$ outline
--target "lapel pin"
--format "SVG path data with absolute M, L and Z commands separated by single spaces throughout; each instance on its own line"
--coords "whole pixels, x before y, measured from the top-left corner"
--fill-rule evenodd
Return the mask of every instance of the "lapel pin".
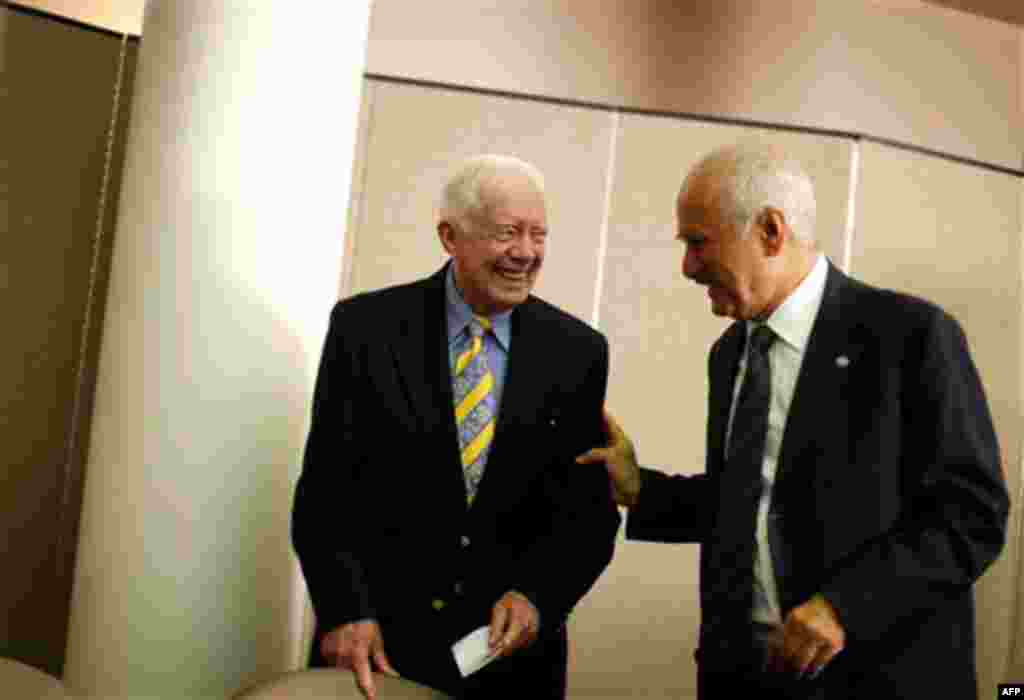
M 841 355 L 836 358 L 835 363 L 838 368 L 845 369 L 850 365 L 850 358 L 844 355 Z

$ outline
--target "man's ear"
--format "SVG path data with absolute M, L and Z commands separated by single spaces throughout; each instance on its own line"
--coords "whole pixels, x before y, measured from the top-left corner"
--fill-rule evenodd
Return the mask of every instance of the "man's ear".
M 790 235 L 790 230 L 781 211 L 773 207 L 766 207 L 759 216 L 759 234 L 766 257 L 774 257 L 782 253 L 785 241 Z
M 455 242 L 456 232 L 453 226 L 447 220 L 441 220 L 437 226 L 437 231 L 438 237 L 442 245 L 449 254 L 453 254 Z

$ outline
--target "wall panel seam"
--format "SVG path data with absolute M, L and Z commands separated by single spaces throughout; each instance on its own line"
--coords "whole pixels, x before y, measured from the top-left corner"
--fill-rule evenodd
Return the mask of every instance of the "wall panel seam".
M 844 246 L 842 268 L 846 274 L 852 274 L 853 239 L 856 228 L 856 210 L 859 182 L 861 155 L 861 139 L 854 139 L 851 150 L 850 161 L 846 227 L 844 233 Z
M 612 111 L 611 116 L 611 126 L 609 138 L 609 149 L 605 185 L 605 192 L 597 255 L 597 267 L 595 283 L 595 293 L 592 314 L 592 324 L 595 329 L 600 329 L 600 317 L 601 297 L 604 284 L 605 265 L 606 265 L 612 196 L 617 158 L 617 143 L 621 120 L 619 111 Z
M 122 35 L 117 71 L 112 97 L 111 114 L 108 127 L 100 192 L 97 203 L 96 225 L 94 230 L 92 256 L 78 354 L 73 402 L 62 476 L 61 506 L 58 515 L 55 564 L 59 578 L 64 575 L 66 536 L 66 523 L 71 496 L 72 466 L 79 438 L 86 368 L 96 303 L 96 289 L 98 282 L 100 260 L 103 242 L 117 123 L 120 111 L 128 41 L 128 35 Z
M 374 80 L 368 76 L 364 76 L 363 88 L 366 92 L 366 115 L 364 131 L 355 145 L 353 157 L 360 163 L 360 171 L 352 173 L 352 185 L 350 189 L 354 192 L 357 180 L 360 194 L 355 213 L 351 211 L 347 221 L 348 230 L 345 231 L 346 240 L 343 246 L 344 258 L 341 263 L 340 299 L 350 296 L 353 290 L 354 262 L 357 256 L 359 233 L 363 227 L 364 206 L 369 178 L 369 146 L 372 138 L 376 103 L 376 85 Z M 350 207 L 353 200 L 350 193 Z

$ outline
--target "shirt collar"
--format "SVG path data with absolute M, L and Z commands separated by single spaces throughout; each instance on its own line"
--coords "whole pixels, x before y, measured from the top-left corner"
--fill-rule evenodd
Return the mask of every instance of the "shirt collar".
M 828 266 L 825 256 L 819 253 L 814 266 L 811 271 L 792 293 L 786 299 L 768 318 L 765 322 L 777 336 L 799 352 L 803 352 L 806 347 L 815 319 L 823 298 L 827 276 Z M 753 332 L 757 322 L 747 321 L 747 335 Z
M 474 314 L 472 310 L 464 300 L 455 282 L 454 275 L 454 265 L 449 265 L 446 275 L 446 299 L 448 338 L 450 346 L 455 344 L 471 322 Z M 494 335 L 504 350 L 508 352 L 510 346 L 511 328 L 511 316 L 513 309 L 489 317 Z

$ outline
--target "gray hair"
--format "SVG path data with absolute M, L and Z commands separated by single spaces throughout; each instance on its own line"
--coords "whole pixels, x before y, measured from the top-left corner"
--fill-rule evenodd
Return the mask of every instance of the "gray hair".
M 508 175 L 524 177 L 534 186 L 539 193 L 544 194 L 544 180 L 539 170 L 531 164 L 512 156 L 492 154 L 483 154 L 468 159 L 462 162 L 444 186 L 441 194 L 439 206 L 441 220 L 453 220 L 464 226 L 467 218 L 479 216 L 486 205 L 483 195 L 483 189 L 486 184 L 499 182 Z
M 813 182 L 800 163 L 777 148 L 756 144 L 747 144 L 720 148 L 705 157 L 692 171 L 688 178 L 698 174 L 715 175 L 727 195 L 722 201 L 723 215 L 732 219 L 742 238 L 748 236 L 753 219 L 769 206 L 781 211 L 796 239 L 805 243 L 815 242 L 816 205 Z

